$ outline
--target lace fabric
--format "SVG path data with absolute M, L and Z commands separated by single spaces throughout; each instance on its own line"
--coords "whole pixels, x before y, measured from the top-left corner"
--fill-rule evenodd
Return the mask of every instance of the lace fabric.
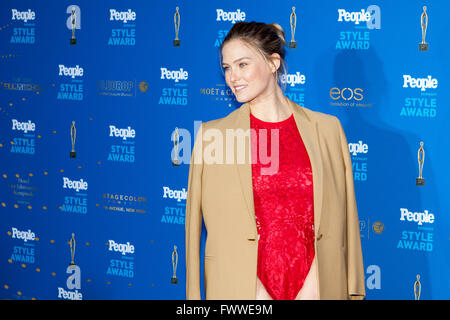
M 276 300 L 294 300 L 302 287 L 314 257 L 314 218 L 312 170 L 310 160 L 296 125 L 293 115 L 282 121 L 273 123 L 263 121 L 250 114 L 250 127 L 256 130 L 251 130 L 251 137 L 252 159 L 256 159 L 252 165 L 252 179 L 255 211 L 257 227 L 259 237 L 257 275 L 272 298 Z M 270 167 L 270 163 L 261 163 L 259 154 L 260 148 L 271 159 L 271 133 L 273 129 L 278 130 L 279 138 L 278 171 L 271 175 L 261 174 L 261 168 Z M 263 142 L 260 129 L 267 129 L 267 145 L 264 149 Z

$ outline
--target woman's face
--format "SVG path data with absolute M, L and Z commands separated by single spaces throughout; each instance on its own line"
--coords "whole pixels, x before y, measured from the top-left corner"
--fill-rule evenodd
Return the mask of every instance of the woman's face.
M 273 73 L 277 69 L 273 64 L 268 64 L 262 55 L 254 48 L 239 39 L 234 39 L 227 42 L 222 49 L 222 54 L 223 58 L 222 65 L 224 69 L 226 83 L 230 87 L 236 98 L 239 102 L 244 103 L 253 100 L 267 90 L 274 81 Z

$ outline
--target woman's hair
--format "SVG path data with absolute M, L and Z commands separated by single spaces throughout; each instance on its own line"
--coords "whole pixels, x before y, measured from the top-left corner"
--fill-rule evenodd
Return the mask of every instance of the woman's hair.
M 284 47 L 286 44 L 284 31 L 280 25 L 276 23 L 269 24 L 256 22 L 244 22 L 236 22 L 226 36 L 219 48 L 220 60 L 222 64 L 222 49 L 227 42 L 233 39 L 238 39 L 247 43 L 258 50 L 267 62 L 270 60 L 273 53 L 278 53 L 280 57 L 280 67 L 276 71 L 275 75 L 278 82 L 283 84 L 283 92 L 286 86 L 286 81 L 281 81 L 281 75 L 284 74 L 286 79 L 286 69 L 285 56 L 286 52 Z

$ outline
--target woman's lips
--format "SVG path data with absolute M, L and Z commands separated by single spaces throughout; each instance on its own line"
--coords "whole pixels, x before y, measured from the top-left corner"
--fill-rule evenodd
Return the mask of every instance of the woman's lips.
M 243 86 L 237 86 L 233 87 L 235 88 L 235 91 L 236 93 L 241 91 L 247 87 L 246 85 L 241 85 Z

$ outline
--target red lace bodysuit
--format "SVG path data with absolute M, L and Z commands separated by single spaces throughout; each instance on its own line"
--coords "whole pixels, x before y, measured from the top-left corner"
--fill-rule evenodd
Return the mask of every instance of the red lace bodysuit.
M 276 300 L 294 300 L 302 287 L 314 257 L 314 219 L 312 170 L 308 155 L 292 114 L 288 119 L 275 123 L 263 121 L 250 114 L 250 127 L 256 131 L 251 130 L 252 156 L 252 177 L 254 201 L 257 228 L 259 237 L 257 269 L 257 275 L 272 298 Z M 271 129 L 279 129 L 279 159 L 278 170 L 273 170 L 272 174 L 262 174 L 261 168 L 270 168 L 272 163 L 266 163 L 271 156 Z M 267 142 L 261 141 L 262 132 L 258 129 L 267 129 Z M 258 153 L 262 147 L 263 157 Z

